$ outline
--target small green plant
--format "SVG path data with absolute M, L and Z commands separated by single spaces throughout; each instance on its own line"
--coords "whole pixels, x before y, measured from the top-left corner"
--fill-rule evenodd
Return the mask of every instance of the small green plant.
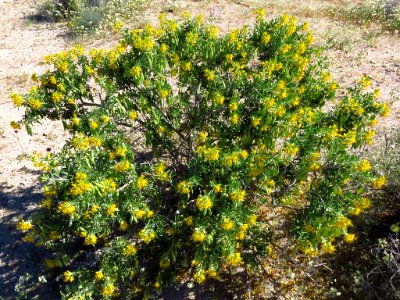
M 388 115 L 389 107 L 376 101 L 378 91 L 366 90 L 371 82 L 365 76 L 342 97 L 331 110 L 323 109 L 325 102 L 334 100 L 338 85 L 327 70 L 318 48 L 312 47 L 313 37 L 305 24 L 297 24 L 295 18 L 287 15 L 266 22 L 260 9 L 255 27 L 245 27 L 220 37 L 215 26 L 204 23 L 201 16 L 191 19 L 187 16 L 181 25 L 160 16 L 160 29 L 148 25 L 142 30 L 123 30 L 121 42 L 112 50 L 92 49 L 88 54 L 80 47 L 44 58 L 52 66 L 45 74 L 32 76 L 37 83 L 27 95 L 11 95 L 14 104 L 26 108 L 24 119 L 13 127 L 24 123 L 29 133 L 42 118 L 61 120 L 71 136 L 59 153 L 33 159 L 34 163 L 44 171 L 42 178 L 45 196 L 38 211 L 28 220 L 21 220 L 17 226 L 26 233 L 24 240 L 52 250 L 55 256 L 45 261 L 46 266 L 57 271 L 63 283 L 62 297 L 77 299 L 106 298 L 154 294 L 173 281 L 189 277 L 199 284 L 242 266 L 260 268 L 258 258 L 270 254 L 275 230 L 267 212 L 279 206 L 292 212 L 284 217 L 296 220 L 292 229 L 304 254 L 334 253 L 336 239 L 341 237 L 350 244 L 356 237 L 351 231 L 352 222 L 349 216 L 358 214 L 371 204 L 363 195 L 368 186 L 379 188 L 385 184 L 385 177 L 376 177 L 368 161 L 359 159 L 353 150 L 372 141 L 377 114 Z

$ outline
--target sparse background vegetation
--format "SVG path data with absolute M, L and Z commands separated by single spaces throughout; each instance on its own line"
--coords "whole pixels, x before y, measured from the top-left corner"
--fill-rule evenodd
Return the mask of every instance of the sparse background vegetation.
M 310 22 L 313 31 L 317 36 L 317 43 L 323 47 L 331 62 L 330 67 L 338 81 L 353 82 L 362 74 L 367 74 L 382 92 L 382 100 L 390 104 L 392 111 L 391 117 L 377 129 L 377 141 L 360 154 L 375 163 L 381 172 L 387 174 L 389 184 L 382 192 L 373 195 L 374 206 L 367 214 L 357 217 L 354 222 L 359 239 L 354 244 L 345 246 L 331 256 L 308 259 L 298 255 L 283 239 L 281 247 L 287 247 L 287 255 L 273 256 L 264 263 L 263 280 L 238 276 L 238 280 L 246 280 L 257 299 L 288 296 L 307 299 L 323 297 L 399 299 L 398 265 L 398 234 L 394 233 L 399 220 L 400 160 L 398 131 L 400 124 L 398 87 L 400 83 L 399 67 L 400 63 L 399 16 L 399 1 L 262 1 L 181 1 L 132 1 L 131 7 L 121 7 L 121 2 L 74 2 L 74 6 L 65 10 L 57 8 L 56 2 L 39 2 L 33 6 L 31 1 L 21 1 L 15 13 L 14 2 L 3 2 L 7 17 L 0 18 L 5 33 L 12 37 L 12 32 L 8 24 L 15 26 L 17 45 L 5 37 L 0 46 L 0 58 L 3 63 L 0 75 L 2 91 L 0 95 L 0 119 L 0 174 L 0 215 L 2 227 L 0 238 L 0 299 L 32 299 L 33 295 L 41 293 L 43 299 L 56 298 L 57 284 L 38 290 L 37 283 L 44 280 L 46 274 L 36 274 L 33 265 L 41 266 L 41 255 L 32 248 L 22 245 L 15 231 L 15 224 L 28 208 L 32 210 L 41 198 L 39 189 L 28 189 L 37 177 L 26 159 L 26 153 L 56 151 L 59 136 L 60 128 L 52 127 L 54 133 L 51 139 L 46 136 L 32 141 L 20 131 L 17 136 L 8 126 L 10 120 L 9 113 L 21 114 L 12 109 L 7 97 L 10 92 L 32 85 L 28 75 L 40 68 L 40 56 L 69 48 L 77 40 L 63 39 L 67 30 L 77 38 L 83 33 L 90 38 L 97 32 L 108 32 L 115 24 L 115 16 L 125 21 L 133 28 L 141 27 L 146 22 L 154 23 L 160 11 L 178 17 L 185 10 L 190 10 L 192 14 L 204 13 L 206 17 L 215 21 L 224 32 L 248 22 L 254 8 L 263 5 L 271 17 L 287 12 Z M 189 289 L 185 282 L 180 286 L 180 293 L 187 295 L 209 295 L 217 283 L 212 283 L 201 289 Z M 31 47 L 38 54 L 25 61 L 26 52 L 12 59 L 21 62 L 17 64 L 5 58 L 11 48 L 17 56 L 19 51 L 25 51 Z M 60 22 L 48 27 L 47 23 L 27 23 L 28 18 L 23 19 L 22 11 L 27 15 L 41 16 L 43 21 Z M 113 34 L 99 40 L 99 34 L 86 45 L 111 44 L 115 41 Z M 165 299 L 182 298 L 183 296 L 173 288 L 165 293 Z M 26 43 L 28 38 L 22 40 L 19 34 L 27 34 L 36 38 L 32 44 Z M 228 291 L 226 298 L 230 297 L 235 291 Z M 21 68 L 22 62 L 31 68 Z M 248 290 L 238 291 L 248 296 Z M 45 123 L 46 132 L 51 127 Z M 53 48 L 48 47 L 53 40 Z M 113 7 L 104 10 L 109 4 Z

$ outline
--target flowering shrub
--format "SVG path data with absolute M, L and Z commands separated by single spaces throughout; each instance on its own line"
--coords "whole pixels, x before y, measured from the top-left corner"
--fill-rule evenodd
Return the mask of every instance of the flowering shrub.
M 54 251 L 54 258 L 45 261 L 47 268 L 57 268 L 65 285 L 63 296 L 74 299 L 107 298 L 114 296 L 151 294 L 173 281 L 189 276 L 198 284 L 209 278 L 217 278 L 228 269 L 246 265 L 254 266 L 258 257 L 268 254 L 273 233 L 267 211 L 279 206 L 295 211 L 294 232 L 305 254 L 334 253 L 334 240 L 342 236 L 348 243 L 357 238 L 349 231 L 352 225 L 349 215 L 357 215 L 371 204 L 362 194 L 369 185 L 377 189 L 385 183 L 385 177 L 374 177 L 369 161 L 357 159 L 352 150 L 372 141 L 377 114 L 386 115 L 389 108 L 375 101 L 379 92 L 366 90 L 370 83 L 365 76 L 329 110 L 324 104 L 335 99 L 338 86 L 326 68 L 306 24 L 297 25 L 295 18 L 286 15 L 266 22 L 260 10 L 254 28 L 245 27 L 220 37 L 217 27 L 203 23 L 201 16 L 179 24 L 160 16 L 160 29 L 147 26 L 142 30 L 123 30 L 121 42 L 112 50 L 92 49 L 87 56 L 81 47 L 44 58 L 51 68 L 41 76 L 33 75 L 38 84 L 26 95 L 11 95 L 13 103 L 26 109 L 24 120 L 12 123 L 15 128 L 24 123 L 28 131 L 44 117 L 61 120 L 71 136 L 59 153 L 33 160 L 43 171 L 44 199 L 39 210 L 28 220 L 22 220 L 17 227 L 27 233 L 23 239 Z

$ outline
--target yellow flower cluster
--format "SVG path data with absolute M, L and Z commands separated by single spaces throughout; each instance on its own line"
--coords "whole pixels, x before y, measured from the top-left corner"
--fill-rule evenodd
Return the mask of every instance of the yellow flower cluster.
M 67 201 L 62 201 L 58 206 L 58 211 L 63 215 L 73 215 L 76 210 L 76 208 L 71 202 Z
M 149 183 L 148 179 L 146 178 L 144 174 L 143 174 L 138 178 L 137 182 L 136 187 L 137 185 L 138 190 L 141 190 L 147 187 Z
M 228 230 L 232 229 L 234 225 L 233 221 L 229 218 L 223 218 L 222 224 L 221 226 L 224 230 Z
M 107 215 L 112 216 L 114 215 L 117 209 L 117 205 L 114 203 L 112 203 L 112 204 L 108 206 L 107 211 L 106 210 Z
M 115 292 L 115 288 L 114 284 L 110 283 L 106 285 L 105 285 L 102 290 L 102 292 L 101 292 L 103 296 L 113 296 L 114 292 Z
M 75 278 L 73 273 L 70 271 L 68 270 L 64 272 L 63 275 L 63 281 L 67 283 L 71 283 L 73 282 Z
M 161 161 L 155 168 L 154 170 L 156 178 L 162 182 L 164 182 L 168 181 L 170 177 L 168 173 L 166 171 L 166 165 L 164 161 Z
M 151 241 L 155 239 L 156 235 L 154 231 L 153 230 L 143 229 L 139 231 L 138 237 L 141 239 L 147 244 L 151 242 Z
M 131 165 L 129 161 L 128 160 L 124 160 L 124 161 L 117 163 L 114 168 L 116 172 L 122 173 L 123 172 L 129 171 L 131 169 Z
M 16 107 L 20 107 L 24 102 L 23 98 L 18 94 L 13 93 L 13 94 L 10 95 L 10 97 L 13 103 Z
M 29 221 L 24 221 L 22 218 L 22 221 L 21 219 L 17 225 L 17 229 L 23 232 L 30 230 L 33 226 L 31 222 Z
M 177 191 L 179 194 L 188 195 L 190 194 L 190 184 L 185 181 L 182 181 L 178 183 L 177 187 Z
M 200 270 L 195 273 L 193 279 L 194 277 L 195 282 L 200 283 L 198 284 L 202 284 L 206 279 L 206 272 L 204 270 Z
M 130 244 L 128 245 L 124 248 L 124 255 L 127 256 L 131 256 L 135 254 L 136 254 L 137 250 L 137 248 L 133 245 Z
M 102 187 L 101 188 L 102 193 L 104 194 L 108 193 L 112 193 L 116 191 L 117 185 L 117 183 L 111 178 L 110 178 L 103 180 L 101 183 Z
M 93 188 L 92 184 L 85 180 L 87 179 L 87 173 L 80 173 L 78 172 L 75 177 L 75 180 L 77 181 L 74 182 L 69 190 L 69 193 L 73 196 L 75 197 L 76 196 L 82 195 L 88 192 Z
M 334 226 L 340 229 L 347 229 L 347 228 L 352 226 L 352 224 L 351 220 L 346 217 L 342 215 L 341 215 L 335 223 Z
M 354 242 L 357 238 L 355 234 L 349 233 L 350 234 L 346 234 L 343 239 L 346 243 L 350 243 Z
M 202 211 L 209 209 L 213 206 L 213 203 L 210 197 L 203 195 L 205 196 L 199 196 L 196 200 L 196 205 L 199 210 Z
M 199 157 L 206 160 L 207 161 L 215 161 L 219 159 L 220 154 L 220 150 L 218 146 L 208 148 L 207 146 L 199 146 L 198 148 L 197 146 L 196 152 L 198 153 Z
M 386 178 L 385 176 L 381 176 L 381 177 L 375 179 L 371 182 L 371 186 L 374 188 L 379 189 L 377 188 L 382 188 L 386 183 Z
M 226 260 L 228 264 L 228 265 L 233 266 L 233 267 L 238 266 L 243 263 L 241 256 L 239 252 L 235 252 L 235 253 L 228 255 L 228 258 L 227 256 Z
M 90 245 L 94 246 L 97 242 L 97 238 L 94 234 L 90 234 L 86 236 L 84 242 L 85 245 Z
M 229 194 L 231 200 L 235 202 L 243 202 L 245 199 L 247 193 L 246 190 L 235 190 Z
M 191 237 L 194 242 L 199 242 L 199 243 L 203 242 L 206 236 L 206 234 L 204 230 L 196 228 Z
M 94 277 L 96 281 L 101 281 L 105 276 L 103 272 L 101 271 L 96 271 Z
M 364 160 L 361 160 L 357 168 L 360 172 L 364 172 L 363 173 L 368 171 L 371 170 L 371 166 L 370 162 L 366 159 L 362 159 Z

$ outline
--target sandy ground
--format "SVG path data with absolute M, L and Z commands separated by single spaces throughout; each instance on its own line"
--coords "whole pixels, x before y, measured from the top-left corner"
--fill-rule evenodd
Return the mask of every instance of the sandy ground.
M 13 107 L 8 97 L 11 92 L 26 91 L 31 83 L 29 79 L 32 73 L 41 71 L 45 68 L 40 62 L 44 55 L 57 52 L 71 47 L 73 43 L 67 40 L 63 24 L 34 23 L 27 17 L 35 12 L 33 2 L 26 0 L 0 0 L 0 162 L 0 299 L 14 299 L 18 296 L 15 288 L 29 273 L 37 276 L 44 254 L 41 250 L 20 241 L 20 235 L 15 229 L 15 224 L 22 216 L 30 213 L 42 197 L 39 181 L 40 174 L 33 168 L 30 158 L 34 152 L 44 153 L 48 151 L 57 151 L 66 137 L 58 124 L 45 123 L 37 127 L 33 136 L 28 136 L 24 130 L 16 132 L 9 126 L 9 122 L 20 118 L 24 112 Z M 331 69 L 337 81 L 346 84 L 352 83 L 363 74 L 369 75 L 375 84 L 382 92 L 382 100 L 391 104 L 392 112 L 390 117 L 382 121 L 378 129 L 379 133 L 398 130 L 400 123 L 400 37 L 387 34 L 383 34 L 370 38 L 364 38 L 367 28 L 359 30 L 350 26 L 346 30 L 350 50 L 331 50 L 326 53 L 331 61 Z M 253 19 L 251 11 L 257 5 L 257 1 L 221 1 L 173 1 L 161 2 L 146 14 L 147 19 L 153 22 L 159 12 L 172 10 L 176 13 L 188 8 L 193 14 L 202 13 L 221 28 L 223 32 L 251 23 Z M 342 24 L 312 13 L 300 15 L 301 19 L 310 21 L 312 30 L 317 33 L 317 41 L 322 44 L 332 30 L 339 35 L 345 34 Z M 184 288 L 178 292 L 172 290 L 163 295 L 164 299 L 183 299 L 183 293 L 189 298 L 195 297 Z M 45 286 L 41 293 L 40 299 L 56 299 L 53 286 Z M 100 39 L 87 43 L 98 47 L 105 44 Z M 272 9 L 269 14 L 278 15 L 284 6 Z M 287 12 L 299 12 L 288 7 Z M 351 39 L 356 34 L 360 35 L 359 39 Z

